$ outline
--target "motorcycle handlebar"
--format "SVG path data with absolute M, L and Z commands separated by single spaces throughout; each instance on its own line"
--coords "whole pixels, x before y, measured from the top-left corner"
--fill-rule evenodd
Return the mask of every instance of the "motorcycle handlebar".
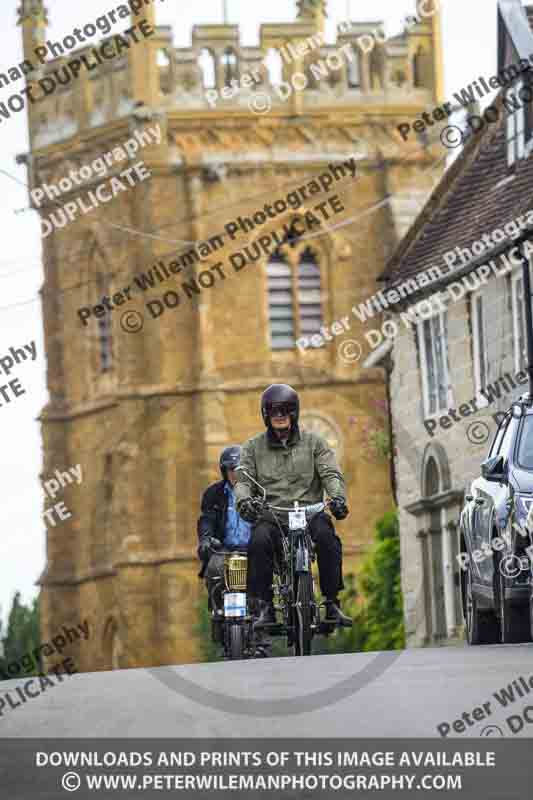
M 262 506 L 266 510 L 270 510 L 286 512 L 302 511 L 306 513 L 306 516 L 310 516 L 319 513 L 327 508 L 330 502 L 329 498 L 326 501 L 306 506 L 300 506 L 296 509 L 293 507 L 279 507 L 266 503 Z
M 329 498 L 325 501 L 320 503 L 312 504 L 308 506 L 300 506 L 296 509 L 294 507 L 279 507 L 266 503 L 266 489 L 253 478 L 242 466 L 238 466 L 235 470 L 241 472 L 262 491 L 263 495 L 262 506 L 263 509 L 285 512 L 303 511 L 307 514 L 314 514 L 323 511 L 331 502 Z

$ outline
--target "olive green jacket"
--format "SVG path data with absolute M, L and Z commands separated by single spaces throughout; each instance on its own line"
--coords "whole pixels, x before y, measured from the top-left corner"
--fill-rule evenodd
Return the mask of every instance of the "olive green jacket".
M 278 440 L 268 431 L 253 437 L 244 443 L 241 454 L 240 465 L 260 484 L 267 490 L 266 498 L 268 503 L 281 506 L 291 506 L 296 500 L 302 505 L 312 504 L 323 501 L 323 489 L 329 497 L 339 497 L 346 500 L 344 479 L 336 461 L 335 454 L 323 438 L 314 433 L 301 431 L 295 429 L 285 444 Z M 262 496 L 257 487 L 238 470 L 235 494 L 237 507 L 242 500 L 251 496 Z

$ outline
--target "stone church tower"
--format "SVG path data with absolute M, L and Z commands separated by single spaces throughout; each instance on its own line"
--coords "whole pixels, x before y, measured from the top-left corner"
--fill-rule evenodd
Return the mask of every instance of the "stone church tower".
M 320 40 L 327 0 L 298 0 L 298 18 L 292 23 L 261 25 L 259 46 L 242 46 L 238 25 L 210 24 L 193 26 L 191 47 L 174 48 L 171 28 L 156 25 L 154 5 L 144 6 L 142 17 L 155 32 L 71 80 L 28 108 L 30 152 L 26 157 L 31 188 L 53 185 L 132 138 L 160 125 L 161 139 L 141 147 L 131 163 L 142 160 L 152 176 L 43 237 L 44 283 L 42 290 L 49 400 L 41 415 L 44 455 L 43 476 L 81 464 L 83 483 L 66 486 L 61 496 L 72 516 L 47 529 L 47 566 L 41 578 L 43 642 L 62 628 L 88 619 L 92 635 L 73 652 L 79 671 L 190 662 L 198 658 L 196 602 L 201 593 L 195 557 L 196 523 L 202 490 L 216 477 L 220 449 L 260 431 L 259 396 L 270 382 L 288 382 L 301 393 L 302 423 L 322 433 L 337 450 L 346 478 L 352 515 L 337 527 L 344 543 L 345 573 L 353 571 L 372 537 L 374 522 L 392 505 L 388 462 L 368 444 L 368 428 L 386 426 L 375 403 L 385 398 L 384 376 L 380 369 L 362 369 L 346 340 L 364 341 L 364 328 L 350 309 L 376 291 L 375 278 L 437 179 L 429 170 L 437 157 L 430 147 L 407 150 L 395 133 L 395 125 L 442 100 L 438 14 L 385 42 L 378 22 L 340 25 L 335 44 Z M 231 237 L 226 227 L 255 215 L 323 173 L 338 174 L 329 190 Z M 37 64 L 34 50 L 46 40 L 47 17 L 42 0 L 22 0 L 19 10 L 25 58 Z M 58 214 L 58 206 L 84 197 L 126 166 L 115 162 L 107 176 L 74 186 L 54 203 L 46 196 L 38 209 L 42 219 Z M 91 54 L 91 45 L 47 61 L 27 77 L 29 87 L 48 75 L 56 80 L 69 60 Z M 132 289 L 122 308 L 93 313 L 84 326 L 77 309 L 94 307 L 127 287 Z M 335 195 L 329 220 L 307 231 L 305 214 Z M 304 350 L 295 340 L 318 335 L 323 325 L 326 337 Z M 134 279 L 151 272 L 154 288 L 144 292 Z M 361 48 L 355 39 L 376 33 L 375 47 Z M 355 179 L 339 170 L 352 157 L 357 166 Z M 268 252 L 264 244 L 277 231 L 282 244 Z M 258 113 L 257 93 L 272 106 L 268 113 Z M 301 41 L 314 41 L 314 49 L 294 48 Z M 219 93 L 218 102 L 205 99 L 209 88 Z M 247 263 L 234 255 L 247 245 Z M 322 72 L 309 66 L 320 60 L 328 65 Z M 135 14 L 119 28 L 141 23 Z M 242 81 L 242 88 L 231 96 L 232 81 Z M 282 100 L 279 85 L 293 92 Z M 256 73 L 252 86 L 242 76 Z M 132 320 L 144 323 L 136 333 Z

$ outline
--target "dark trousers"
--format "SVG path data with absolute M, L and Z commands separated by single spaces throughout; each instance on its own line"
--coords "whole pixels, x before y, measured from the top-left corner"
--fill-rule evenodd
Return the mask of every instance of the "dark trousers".
M 281 533 L 276 523 L 268 520 L 261 520 L 253 527 L 248 548 L 248 595 L 270 602 L 272 598 L 272 585 L 275 557 L 280 564 L 282 556 Z M 342 542 L 336 534 L 330 516 L 322 512 L 314 516 L 309 525 L 309 533 L 315 545 L 319 570 L 320 590 L 327 599 L 333 599 L 344 586 L 342 576 Z

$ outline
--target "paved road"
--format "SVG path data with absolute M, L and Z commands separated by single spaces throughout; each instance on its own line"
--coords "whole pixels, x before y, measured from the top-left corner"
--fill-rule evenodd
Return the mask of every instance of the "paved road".
M 531 704 L 530 719 L 516 735 L 533 736 L 533 687 L 528 695 L 520 682 L 523 698 L 514 689 L 516 700 L 505 709 L 493 695 L 521 676 L 533 686 L 533 645 L 511 645 L 472 648 L 454 647 L 403 651 L 391 664 L 391 654 L 350 654 L 185 666 L 76 675 L 17 708 L 4 708 L 0 723 L 0 737 L 136 737 L 229 737 L 310 736 L 333 737 L 412 737 L 439 736 L 437 725 L 448 723 L 490 702 L 482 721 L 467 717 L 473 724 L 454 736 L 502 735 L 513 737 L 505 718 L 522 713 Z M 0 696 L 8 690 L 16 698 L 15 688 L 21 681 L 2 682 Z

